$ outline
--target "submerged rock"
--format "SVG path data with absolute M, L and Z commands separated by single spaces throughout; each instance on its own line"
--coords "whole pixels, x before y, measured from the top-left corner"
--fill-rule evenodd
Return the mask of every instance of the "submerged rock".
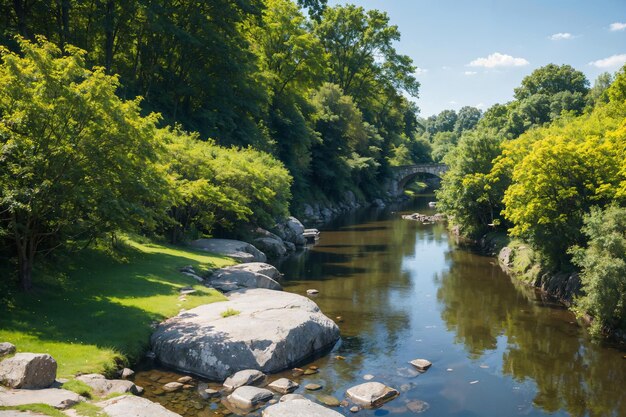
M 317 305 L 307 298 L 296 294 L 261 289 L 238 290 L 229 294 L 229 300 L 201 306 L 185 312 L 162 323 L 151 337 L 152 347 L 157 357 L 163 364 L 185 372 L 215 380 L 223 380 L 235 372 L 246 369 L 257 369 L 267 373 L 272 373 L 288 368 L 320 351 L 331 348 L 339 338 L 339 329 L 333 321 L 321 313 Z M 225 318 L 220 315 L 227 309 L 239 311 L 237 315 Z
M 53 384 L 56 378 L 57 362 L 48 354 L 19 353 L 14 356 L 0 362 L 0 383 L 12 388 L 33 389 L 47 388 Z
M 294 400 L 299 399 L 306 399 L 307 398 L 300 394 L 286 394 L 281 397 L 279 401 L 281 402 L 285 402 Z
M 306 399 L 293 399 L 288 401 L 278 403 L 263 410 L 262 415 L 264 417 L 341 417 L 343 415 Z
M 398 391 L 379 382 L 367 382 L 351 388 L 347 390 L 347 396 L 358 404 L 368 406 L 375 407 L 393 399 L 399 395 Z
M 231 257 L 241 262 L 265 262 L 267 259 L 265 254 L 249 243 L 241 241 L 228 239 L 198 239 L 190 243 L 190 247 Z

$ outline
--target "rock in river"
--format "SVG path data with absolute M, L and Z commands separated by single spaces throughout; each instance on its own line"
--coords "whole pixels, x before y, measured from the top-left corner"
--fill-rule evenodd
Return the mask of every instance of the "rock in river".
M 231 257 L 243 263 L 252 262 L 265 262 L 267 259 L 265 254 L 252 245 L 242 241 L 227 239 L 198 239 L 190 243 L 190 246 L 194 248 L 219 254 Z
M 237 372 L 233 375 L 226 379 L 223 384 L 227 389 L 233 390 L 242 386 L 249 385 L 255 385 L 261 382 L 265 379 L 265 375 L 261 372 L 257 370 L 250 369 Z
M 260 403 L 266 402 L 273 398 L 273 393 L 266 389 L 249 386 L 243 386 L 238 388 L 230 395 L 227 398 L 230 403 L 241 409 L 253 407 Z
M 347 396 L 359 405 L 371 406 L 375 407 L 393 399 L 399 395 L 398 391 L 379 382 L 368 382 L 351 388 L 347 390 Z
M 305 399 L 295 399 L 285 402 L 280 402 L 263 410 L 262 415 L 264 417 L 343 417 L 342 414 L 324 407 L 309 400 Z
M 317 305 L 306 297 L 295 294 L 264 289 L 249 289 L 230 292 L 228 301 L 204 305 L 182 313 L 160 324 L 151 339 L 153 350 L 163 364 L 188 373 L 215 380 L 223 380 L 235 372 L 246 369 L 255 369 L 270 373 L 289 368 L 316 353 L 332 348 L 339 338 L 339 329 L 333 321 L 321 313 Z M 222 313 L 229 308 L 241 313 L 223 319 Z
M 299 384 L 286 378 L 281 378 L 269 384 L 268 387 L 273 390 L 282 394 L 287 394 L 292 392 L 296 390 L 299 386 Z
M 429 361 L 425 359 L 417 359 L 410 361 L 410 364 L 417 368 L 419 370 L 423 372 L 424 372 L 429 369 L 432 365 L 433 364 Z

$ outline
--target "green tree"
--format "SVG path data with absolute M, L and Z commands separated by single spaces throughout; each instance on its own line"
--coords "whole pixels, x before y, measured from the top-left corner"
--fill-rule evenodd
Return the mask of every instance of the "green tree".
M 454 130 L 457 134 L 461 134 L 463 131 L 470 130 L 474 129 L 478 123 L 482 115 L 482 113 L 478 108 L 469 106 L 463 106 L 459 111 L 457 115 L 457 119 L 455 123 Z
M 543 94 L 549 96 L 565 91 L 586 95 L 588 91 L 588 81 L 583 73 L 574 69 L 569 65 L 561 65 L 549 64 L 535 70 L 529 75 L 522 80 L 521 86 L 515 89 L 515 99 L 522 100 L 537 94 Z
M 592 208 L 591 213 L 584 217 L 584 226 L 582 230 L 589 241 L 586 247 L 574 247 L 571 252 L 574 256 L 574 263 L 582 269 L 580 276 L 582 284 L 583 294 L 576 301 L 576 310 L 579 315 L 583 316 L 588 313 L 594 318 L 591 328 L 593 334 L 598 335 L 608 328 L 626 328 L 626 208 L 611 205 L 604 210 L 597 208 Z
M 492 169 L 494 160 L 501 152 L 501 141 L 493 131 L 487 130 L 466 131 L 457 145 L 444 159 L 449 168 L 448 172 L 444 175 L 441 189 L 437 191 L 436 195 L 442 209 L 451 216 L 463 235 L 471 237 L 476 237 L 487 230 L 489 225 L 494 223 L 497 218 L 502 207 L 500 192 L 494 185 L 496 182 L 488 175 Z
M 126 230 L 151 226 L 162 205 L 161 193 L 166 194 L 167 188 L 157 164 L 158 148 L 154 138 L 157 116 L 140 117 L 139 100 L 123 101 L 114 94 L 119 85 L 117 77 L 106 75 L 103 68 L 85 69 L 85 51 L 66 45 L 66 57 L 51 43 L 41 39 L 35 44 L 18 38 L 22 57 L 3 48 L 0 69 L 0 217 L 0 226 L 10 238 L 17 252 L 19 278 L 23 289 L 32 288 L 32 270 L 36 255 L 41 251 L 49 252 L 69 240 L 83 240 L 122 228 Z
M 397 26 L 389 25 L 389 18 L 386 13 L 376 10 L 368 10 L 352 5 L 327 7 L 321 21 L 315 25 L 315 31 L 327 52 L 332 58 L 330 62 L 330 82 L 336 84 L 348 95 L 352 96 L 357 104 L 367 98 L 368 94 L 378 84 L 385 88 L 405 90 L 410 95 L 417 96 L 419 85 L 414 76 L 415 68 L 410 57 L 398 54 L 393 45 L 401 37 Z

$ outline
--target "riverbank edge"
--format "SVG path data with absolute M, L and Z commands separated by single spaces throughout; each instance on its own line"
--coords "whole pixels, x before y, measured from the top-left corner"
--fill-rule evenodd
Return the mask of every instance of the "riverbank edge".
M 493 232 L 484 235 L 476 241 L 468 240 L 469 244 L 476 250 L 484 255 L 496 258 L 500 267 L 508 276 L 537 289 L 560 302 L 571 311 L 574 305 L 576 296 L 582 292 L 582 285 L 578 271 L 558 271 L 550 270 L 536 260 L 532 249 L 529 245 L 521 241 L 513 239 L 501 232 Z M 612 328 L 604 330 L 603 339 L 608 341 L 622 344 L 626 344 L 626 330 Z M 594 319 L 590 315 L 586 314 L 579 319 L 588 327 Z

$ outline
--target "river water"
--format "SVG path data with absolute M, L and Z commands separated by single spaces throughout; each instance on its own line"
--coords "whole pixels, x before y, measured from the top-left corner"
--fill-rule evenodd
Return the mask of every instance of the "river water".
M 314 399 L 327 394 L 343 400 L 346 389 L 372 378 L 402 391 L 400 396 L 377 410 L 363 410 L 354 415 L 369 416 L 497 417 L 508 416 L 626 416 L 626 352 L 592 341 L 567 310 L 534 290 L 516 282 L 503 273 L 492 258 L 480 256 L 458 246 L 447 232 L 443 224 L 423 224 L 401 219 L 401 211 L 373 209 L 350 214 L 324 227 L 319 242 L 314 246 L 283 261 L 279 267 L 285 275 L 284 290 L 305 295 L 311 287 L 320 291 L 314 299 L 324 313 L 339 322 L 342 339 L 331 353 L 308 364 L 318 366 L 320 373 L 295 379 L 301 384 L 319 383 L 323 390 L 305 395 Z M 186 416 L 220 416 L 228 413 L 220 402 L 197 399 L 197 392 L 165 394 L 150 386 L 173 380 L 180 375 L 156 368 L 137 373 L 138 384 L 147 386 L 146 396 Z M 419 374 L 407 362 L 417 358 L 426 358 L 434 364 L 427 372 Z M 432 213 L 425 197 L 415 201 L 405 212 Z M 337 411 L 345 415 L 352 415 L 347 408 L 338 407 Z M 273 377 L 292 375 L 290 371 Z

